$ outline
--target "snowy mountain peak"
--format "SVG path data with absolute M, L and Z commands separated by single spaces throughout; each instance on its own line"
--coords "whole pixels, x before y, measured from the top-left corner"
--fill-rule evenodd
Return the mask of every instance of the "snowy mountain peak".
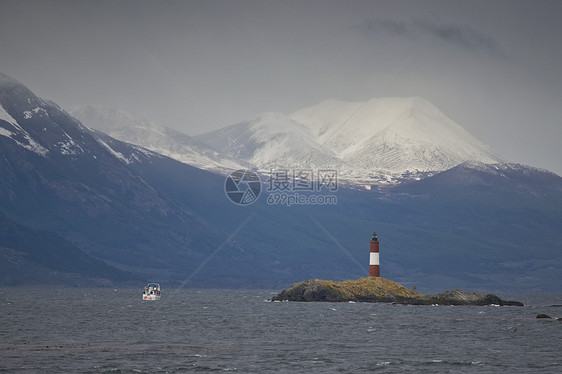
M 123 145 L 111 138 L 88 129 L 54 103 L 37 97 L 33 92 L 19 82 L 12 78 L 0 73 L 0 144 L 4 151 L 19 155 L 22 159 L 30 155 L 38 155 L 46 159 L 68 162 L 74 160 L 91 160 L 110 159 L 112 163 L 116 158 L 120 162 L 129 163 L 157 156 L 137 147 L 128 147 L 125 151 Z
M 303 125 L 291 120 L 285 114 L 278 112 L 266 112 L 255 116 L 248 120 L 246 126 L 249 132 L 251 132 L 251 139 L 255 141 L 255 142 L 264 143 L 283 135 L 288 134 L 306 136 L 305 132 L 306 130 Z
M 289 117 L 296 121 L 304 124 L 311 129 L 321 142 L 327 142 L 344 128 L 346 133 L 353 132 L 355 138 L 368 138 L 375 134 L 394 121 L 400 116 L 412 109 L 415 98 L 376 98 L 363 103 L 329 99 L 307 108 L 302 109 L 291 114 Z
M 290 118 L 305 125 L 316 135 L 319 142 L 329 148 L 343 160 L 361 169 L 370 170 L 375 168 L 396 172 L 413 171 L 433 171 L 444 170 L 467 160 L 473 160 L 491 163 L 500 161 L 500 158 L 493 154 L 488 147 L 476 139 L 463 128 L 448 118 L 431 103 L 422 97 L 391 98 L 375 98 L 363 103 L 357 103 L 333 100 L 327 100 L 313 106 L 293 113 Z
M 131 114 L 121 110 L 112 109 L 96 105 L 88 105 L 74 108 L 70 113 L 87 126 L 103 132 L 116 139 L 143 147 L 152 151 L 175 159 L 181 162 L 203 169 L 223 173 L 242 168 L 249 168 L 250 165 L 227 156 L 183 133 L 152 122 L 145 119 L 136 117 Z
M 56 149 L 57 144 L 51 144 L 44 135 L 46 128 L 37 126 L 37 120 L 49 119 L 49 115 L 48 110 L 51 104 L 44 101 L 36 96 L 26 87 L 16 80 L 4 74 L 0 73 L 0 136 L 9 139 L 21 149 L 27 150 L 44 157 L 52 150 Z
M 493 163 L 502 161 L 490 149 L 445 115 L 431 103 L 422 97 L 389 97 L 385 98 L 375 98 L 363 103 L 329 99 L 290 114 L 275 112 L 261 113 L 245 121 L 192 138 L 177 131 L 137 118 L 123 111 L 93 106 L 88 106 L 75 109 L 71 113 L 88 126 L 100 130 L 117 139 L 141 146 L 199 168 L 224 173 L 241 168 L 250 168 L 265 171 L 275 168 L 291 169 L 336 169 L 341 180 L 362 184 L 394 183 L 402 178 L 415 178 L 451 168 L 466 161 Z
M 23 86 L 20 82 L 8 75 L 0 72 L 0 88 L 3 90 L 9 89 L 11 88 Z
M 107 108 L 100 105 L 87 105 L 76 107 L 71 109 L 71 114 L 78 119 L 96 117 L 95 127 L 94 128 L 103 132 L 113 131 L 117 128 L 132 127 L 141 127 L 158 128 L 158 126 L 148 120 L 137 118 L 122 110 Z
M 198 136 L 197 139 L 235 158 L 242 159 L 262 170 L 273 168 L 336 168 L 341 179 L 360 184 L 393 183 L 397 180 L 430 174 L 447 169 L 469 160 L 487 163 L 494 163 L 502 161 L 489 148 L 471 135 L 464 128 L 448 118 L 430 102 L 420 97 L 375 98 L 363 103 L 329 99 L 287 115 L 280 113 L 263 113 L 241 123 L 227 127 L 225 131 L 216 131 Z
M 291 119 L 283 113 L 271 112 L 257 115 L 246 121 L 227 127 L 225 131 L 219 130 L 196 137 L 216 149 L 221 149 L 230 156 L 241 159 L 256 166 L 264 171 L 273 168 L 287 168 L 334 167 L 343 163 L 332 152 L 318 143 L 316 138 L 306 126 Z

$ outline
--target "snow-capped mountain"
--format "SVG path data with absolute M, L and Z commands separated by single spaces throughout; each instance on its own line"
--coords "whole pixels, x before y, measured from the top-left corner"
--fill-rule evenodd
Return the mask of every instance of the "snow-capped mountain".
M 387 239 L 386 270 L 390 277 L 436 290 L 445 283 L 452 287 L 556 292 L 562 279 L 561 246 L 562 178 L 554 173 L 521 165 L 466 162 L 427 178 L 377 192 L 343 188 L 337 192 L 338 205 L 290 207 L 271 205 L 263 195 L 248 209 L 232 204 L 225 194 L 225 178 L 90 129 L 51 102 L 40 99 L 20 83 L 0 74 L 0 258 L 0 280 L 4 283 L 61 282 L 75 284 L 77 277 L 91 284 L 106 284 L 110 281 L 157 279 L 175 284 L 185 283 L 186 275 L 199 272 L 194 280 L 196 287 L 278 287 L 313 277 L 347 279 L 364 275 L 324 234 L 328 230 L 356 257 L 366 259 L 365 244 L 373 227 Z M 322 131 L 325 121 L 299 121 L 283 114 L 266 114 L 229 129 L 234 144 L 223 147 L 237 156 L 270 165 L 283 160 L 322 167 L 332 164 L 344 171 L 345 148 L 351 153 L 353 137 L 340 124 L 336 121 Z M 222 246 L 221 260 L 202 266 Z M 331 143 L 329 131 L 341 128 L 332 138 L 340 142 L 340 149 Z M 313 216 L 321 220 L 325 230 L 320 230 Z M 347 148 L 343 141 L 349 135 Z
M 376 98 L 364 103 L 328 100 L 290 114 L 272 112 L 259 114 L 246 121 L 195 137 L 191 137 L 177 131 L 134 116 L 123 111 L 90 105 L 74 109 L 70 112 L 86 125 L 106 133 L 119 140 L 138 145 L 195 167 L 224 174 L 236 169 L 250 168 L 268 172 L 273 169 L 337 169 L 340 181 L 358 185 L 393 184 L 405 179 L 419 179 L 450 168 L 467 161 L 494 163 L 503 161 L 485 145 L 423 98 L 413 97 L 409 98 Z
M 295 112 L 287 116 L 279 113 L 266 113 L 227 128 L 228 134 L 223 131 L 216 131 L 195 137 L 231 156 L 254 164 L 257 168 L 265 170 L 272 167 L 298 168 L 333 168 L 338 170 L 340 178 L 362 183 L 393 181 L 407 174 L 415 176 L 421 173 L 432 173 L 448 169 L 465 161 L 477 161 L 487 163 L 502 162 L 489 148 L 471 135 L 465 129 L 448 118 L 427 100 L 419 97 L 407 98 L 376 98 L 364 103 L 329 100 Z
M 0 142 L 6 151 L 12 149 L 16 152 L 28 152 L 44 158 L 53 160 L 64 159 L 74 160 L 83 159 L 102 159 L 115 158 L 126 164 L 152 158 L 163 157 L 158 154 L 134 145 L 130 147 L 123 153 L 111 147 L 120 147 L 115 140 L 91 130 L 65 112 L 55 103 L 41 99 L 20 83 L 6 75 L 0 73 Z
M 340 168 L 345 166 L 344 162 L 332 151 L 318 142 L 313 133 L 304 125 L 291 119 L 284 113 L 270 112 L 257 115 L 247 121 L 228 127 L 226 132 L 222 130 L 215 131 L 198 136 L 197 139 L 236 158 L 246 161 L 264 170 L 275 168 Z
M 201 169 L 223 173 L 238 169 L 252 167 L 245 162 L 236 160 L 219 152 L 183 133 L 154 123 L 145 119 L 138 118 L 122 110 L 111 109 L 96 105 L 79 106 L 71 110 L 71 114 L 87 126 L 103 132 L 116 139 L 143 147 L 153 151 Z
M 159 256 L 153 256 L 150 267 L 140 272 L 166 268 L 166 274 L 176 264 L 183 263 L 179 271 L 183 274 L 186 265 L 191 264 L 188 256 L 198 256 L 216 246 L 217 230 L 190 212 L 188 207 L 181 207 L 160 191 L 160 186 L 147 182 L 147 174 L 155 170 L 164 171 L 180 169 L 177 173 L 195 185 L 182 187 L 182 191 L 208 184 L 209 179 L 222 190 L 220 177 L 176 161 L 141 147 L 122 142 L 85 126 L 54 103 L 40 98 L 18 81 L 0 73 L 0 215 L 0 225 L 21 225 L 15 238 L 12 232 L 0 229 L 0 248 L 6 243 L 13 245 L 7 249 L 32 252 L 26 272 L 36 266 L 48 264 L 51 272 L 69 264 L 92 266 L 109 275 L 107 266 L 90 261 L 86 255 L 103 260 L 118 268 L 146 268 L 145 255 L 151 257 L 157 249 Z M 45 241 L 31 248 L 28 244 L 30 235 L 43 236 Z M 19 267 L 7 264 L 12 273 Z
M 331 100 L 324 101 L 314 106 L 297 111 L 290 116 L 293 120 L 302 123 L 311 130 L 319 142 L 333 151 L 343 160 L 362 169 L 380 168 L 396 172 L 411 171 L 435 171 L 446 170 L 467 160 L 491 163 L 502 161 L 489 148 L 471 135 L 464 128 L 448 118 L 432 104 L 421 97 L 403 98 L 374 98 L 364 104 Z

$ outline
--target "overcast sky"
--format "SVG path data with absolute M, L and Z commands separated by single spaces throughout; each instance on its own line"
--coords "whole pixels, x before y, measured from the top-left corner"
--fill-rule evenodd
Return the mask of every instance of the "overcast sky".
M 0 1 L 0 71 L 20 80 L 41 97 L 55 101 L 67 110 L 76 105 L 97 104 L 126 111 L 192 135 L 218 129 L 215 119 L 225 127 L 265 111 L 291 112 L 329 98 L 361 102 L 374 93 L 378 96 L 423 96 L 507 160 L 545 168 L 562 175 L 562 1 L 245 1 L 46 1 Z

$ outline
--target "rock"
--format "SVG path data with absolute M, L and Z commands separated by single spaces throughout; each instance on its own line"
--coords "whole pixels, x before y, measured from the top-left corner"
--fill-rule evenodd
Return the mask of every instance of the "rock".
M 523 303 L 516 301 L 506 301 L 493 294 L 488 294 L 486 295 L 473 292 L 468 292 L 458 289 L 448 291 L 435 295 L 425 295 L 418 299 L 406 302 L 407 304 L 426 305 L 465 305 L 484 306 L 488 305 L 511 306 L 524 306 Z
M 487 295 L 480 294 L 473 292 L 467 292 L 457 289 L 452 290 L 444 292 L 432 298 L 436 304 L 445 305 L 500 305 L 501 299 L 496 296 L 491 294 Z
M 331 281 L 314 279 L 294 284 L 288 290 L 284 290 L 278 295 L 271 299 L 274 301 L 315 301 L 338 302 L 347 302 L 351 301 L 360 302 L 400 302 L 421 297 L 422 295 L 399 284 L 385 278 L 379 278 L 366 277 L 361 279 L 337 282 Z
M 313 301 L 336 302 L 389 302 L 412 305 L 470 305 L 501 305 L 524 306 L 518 301 L 506 301 L 493 294 L 483 295 L 484 294 L 466 292 L 458 289 L 447 291 L 437 295 L 423 295 L 385 278 L 379 278 L 366 277 L 358 279 L 338 282 L 314 279 L 294 284 L 289 289 L 284 290 L 272 299 L 272 301 Z
M 544 314 L 539 314 L 535 317 L 538 319 L 552 319 L 552 317 L 548 316 L 550 315 Z
M 500 305 L 505 306 L 523 306 L 525 305 L 521 302 L 515 301 L 508 300 L 510 301 L 502 300 L 501 301 Z

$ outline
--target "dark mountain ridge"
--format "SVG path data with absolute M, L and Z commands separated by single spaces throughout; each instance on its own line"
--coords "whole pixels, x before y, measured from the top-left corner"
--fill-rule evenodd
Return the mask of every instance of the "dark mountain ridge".
M 2 259 L 0 263 L 0 280 L 3 285 L 19 285 L 24 284 L 45 285 L 61 283 L 77 286 L 107 286 L 117 282 L 140 282 L 141 278 L 130 273 L 119 270 L 107 264 L 88 255 L 58 235 L 47 231 L 34 230 L 11 221 L 0 212 L 0 255 Z
M 116 141 L 100 133 L 93 132 L 53 104 L 39 99 L 23 86 L 3 77 L 0 81 L 8 83 L 1 88 L 0 104 L 9 115 L 8 121 L 0 118 L 0 127 L 11 136 L 0 136 L 0 209 L 11 219 L 31 227 L 55 232 L 70 240 L 88 253 L 120 267 L 143 266 L 144 257 L 160 248 L 168 249 L 167 260 L 163 262 L 159 256 L 153 256 L 147 264 L 147 273 L 158 267 L 168 268 L 167 262 L 171 258 L 178 264 L 185 263 L 185 252 L 198 253 L 198 247 L 205 249 L 214 245 L 216 230 L 169 200 L 129 169 L 128 164 L 161 157 L 154 153 Z M 166 232 L 158 231 L 165 226 Z
M 511 164 L 464 164 L 419 181 L 399 186 L 387 192 L 354 190 L 341 187 L 332 193 L 337 197 L 337 205 L 268 205 L 266 189 L 254 204 L 242 207 L 232 204 L 224 193 L 224 177 L 195 168 L 89 129 L 55 105 L 36 97 L 24 87 L 0 76 L 0 164 L 0 210 L 10 222 L 59 235 L 90 256 L 122 271 L 170 285 L 189 280 L 189 287 L 239 287 L 280 288 L 305 279 L 317 278 L 339 280 L 360 278 L 366 273 L 370 233 L 377 230 L 381 243 L 381 275 L 424 292 L 456 288 L 491 291 L 558 291 L 562 282 L 561 243 L 562 211 L 560 177 L 544 170 Z

